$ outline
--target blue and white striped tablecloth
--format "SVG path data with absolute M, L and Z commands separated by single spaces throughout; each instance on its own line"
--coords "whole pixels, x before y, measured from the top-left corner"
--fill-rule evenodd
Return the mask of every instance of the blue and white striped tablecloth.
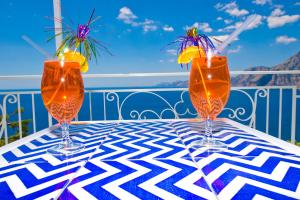
M 229 146 L 228 150 L 221 152 L 215 152 L 205 149 L 194 150 L 189 147 L 189 143 L 200 138 L 199 129 L 203 124 L 194 120 L 173 120 L 98 122 L 91 122 L 71 126 L 72 139 L 85 144 L 86 148 L 81 152 L 69 157 L 57 157 L 46 153 L 47 149 L 60 141 L 56 127 L 52 127 L 0 148 L 0 199 L 82 199 L 86 200 L 93 199 L 193 199 L 217 199 L 221 200 L 232 199 L 276 199 L 280 200 L 291 199 L 300 199 L 300 148 L 229 120 L 225 119 L 217 121 L 215 125 L 219 130 L 215 137 Z

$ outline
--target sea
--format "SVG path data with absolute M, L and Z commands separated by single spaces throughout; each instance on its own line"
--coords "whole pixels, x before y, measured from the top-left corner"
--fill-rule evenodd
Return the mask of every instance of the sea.
M 89 121 L 91 115 L 93 120 L 118 120 L 120 112 L 123 119 L 137 119 L 139 113 L 141 118 L 156 119 L 159 117 L 170 119 L 176 117 L 170 108 L 174 108 L 178 114 L 178 118 L 193 118 L 197 117 L 194 109 L 190 101 L 188 92 L 179 91 L 168 91 L 150 92 L 155 87 L 144 87 L 138 88 L 127 87 L 125 88 L 85 88 L 89 91 L 98 91 L 90 94 L 85 93 L 84 101 L 81 109 L 78 115 L 78 119 L 82 121 Z M 279 89 L 270 89 L 268 98 L 262 90 L 256 95 L 257 90 L 253 89 L 246 89 L 242 91 L 236 90 L 231 91 L 230 97 L 225 108 L 219 117 L 227 117 L 248 126 L 251 121 L 253 108 L 252 100 L 257 99 L 255 118 L 255 128 L 278 138 L 280 125 L 281 122 L 281 136 L 283 140 L 291 140 L 292 124 L 292 89 L 282 89 L 282 111 L 280 117 L 280 106 Z M 18 121 L 18 114 L 16 110 L 18 107 L 17 96 L 10 96 L 4 101 L 5 94 L 15 94 L 15 92 L 38 91 L 34 89 L 30 90 L 0 90 L 0 117 L 5 109 L 9 117 L 7 121 L 11 122 Z M 35 107 L 34 105 L 36 124 L 36 132 L 48 127 L 48 114 L 45 108 L 40 94 L 35 94 L 34 97 Z M 33 119 L 32 94 L 20 94 L 20 107 L 22 107 L 21 120 L 30 120 L 28 126 L 30 135 L 34 132 L 33 125 Z M 296 98 L 296 116 L 295 120 L 296 128 L 296 140 L 300 142 L 300 98 Z M 8 135 L 11 136 L 18 132 L 17 127 L 13 128 L 8 128 Z M 137 92 L 127 91 L 134 89 L 148 89 L 147 92 Z M 90 113 L 89 105 L 91 96 L 92 113 Z M 300 97 L 300 89 L 297 93 Z M 53 124 L 57 123 L 53 118 Z M 101 92 L 104 89 L 105 93 Z M 114 91 L 110 93 L 108 91 Z

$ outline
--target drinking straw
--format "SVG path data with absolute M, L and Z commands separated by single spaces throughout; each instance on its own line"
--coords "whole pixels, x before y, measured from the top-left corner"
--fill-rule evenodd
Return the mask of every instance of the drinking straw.
M 254 14 L 248 17 L 244 23 L 243 23 L 229 36 L 227 38 L 223 43 L 216 48 L 216 52 L 220 54 L 221 53 L 222 53 L 225 48 L 243 31 L 252 23 L 253 23 L 257 16 L 258 15 Z M 209 108 L 210 112 L 212 107 L 209 97 L 210 96 L 208 93 L 204 79 L 201 69 L 198 62 L 197 63 L 197 67 L 199 71 L 202 81 L 204 89 L 204 90 Z M 209 55 L 208 58 L 209 66 L 210 64 L 211 55 Z
M 217 53 L 222 53 L 225 48 L 243 31 L 252 23 L 254 22 L 254 20 L 259 16 L 255 14 L 251 15 L 250 15 L 243 24 L 236 29 L 230 36 L 228 36 L 224 42 L 216 48 Z
M 26 42 L 40 53 L 46 57 L 47 59 L 51 59 L 52 57 L 49 53 L 33 41 L 27 36 L 25 35 L 23 35 L 21 36 L 24 41 L 26 41 Z

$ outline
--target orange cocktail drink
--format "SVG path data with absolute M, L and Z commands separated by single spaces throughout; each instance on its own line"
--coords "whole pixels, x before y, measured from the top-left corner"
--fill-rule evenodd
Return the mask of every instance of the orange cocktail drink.
M 80 109 L 83 101 L 84 93 L 83 81 L 81 75 L 79 62 L 67 61 L 62 62 L 58 61 L 45 61 L 44 66 L 44 71 L 42 80 L 41 91 L 44 104 L 52 116 L 60 123 L 68 123 L 76 116 Z
M 202 57 L 198 58 L 194 58 L 192 61 L 192 66 L 190 74 L 189 87 L 190 97 L 193 105 L 199 114 L 202 118 L 214 120 L 221 111 L 227 102 L 230 92 L 230 79 L 227 62 L 227 58 L 224 56 L 213 56 L 210 61 L 210 65 L 207 60 L 207 59 Z

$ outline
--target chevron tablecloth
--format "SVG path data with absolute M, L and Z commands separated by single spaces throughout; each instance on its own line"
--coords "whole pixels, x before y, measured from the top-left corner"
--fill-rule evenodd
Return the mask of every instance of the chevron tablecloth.
M 198 130 L 201 123 L 194 120 L 174 120 L 93 122 L 71 125 L 71 133 L 73 140 L 84 143 L 87 147 L 81 152 L 69 157 L 56 157 L 46 153 L 47 148 L 58 143 L 61 139 L 57 135 L 59 131 L 56 126 L 47 129 L 0 148 L 0 200 L 13 199 L 105 199 L 205 199 L 214 200 L 239 199 L 243 200 L 252 199 L 276 199 L 280 200 L 291 199 L 300 199 L 300 148 L 227 119 L 220 119 L 215 124 L 219 131 L 215 136 L 229 146 L 228 150 L 221 152 L 213 152 L 206 149 L 193 150 L 189 148 L 189 143 L 201 137 Z

